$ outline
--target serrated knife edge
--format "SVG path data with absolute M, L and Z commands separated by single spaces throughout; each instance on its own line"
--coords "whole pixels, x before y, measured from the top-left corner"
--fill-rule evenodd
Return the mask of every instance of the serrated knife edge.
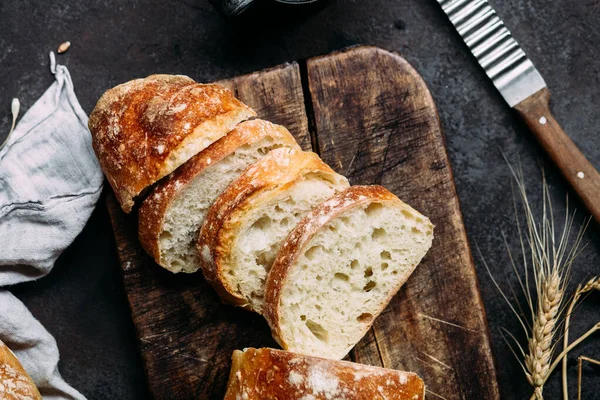
M 440 5 L 479 63 L 509 105 L 513 107 L 517 104 L 546 86 L 543 78 L 523 51 L 487 0 L 437 0 Z
M 510 106 L 519 113 L 540 144 L 561 171 L 563 175 L 579 196 L 597 222 L 600 223 L 600 174 L 565 133 L 552 115 L 549 107 L 550 93 L 542 77 L 495 12 L 486 0 L 437 0 L 448 17 L 490 79 Z

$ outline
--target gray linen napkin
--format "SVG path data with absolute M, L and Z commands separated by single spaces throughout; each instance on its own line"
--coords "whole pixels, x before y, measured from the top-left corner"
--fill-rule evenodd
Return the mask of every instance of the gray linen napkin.
M 88 118 L 78 103 L 67 67 L 56 64 L 54 54 L 50 53 L 51 70 L 56 80 L 23 117 L 5 146 L 0 151 L 0 287 L 37 279 L 49 273 L 59 255 L 80 233 L 91 214 L 102 190 L 103 176 L 91 146 L 91 138 L 87 125 Z M 56 343 L 52 337 L 17 298 L 5 290 L 0 290 L 0 337 L 17 356 L 38 386 L 45 399 L 85 399 L 82 395 L 63 381 L 58 372 L 57 365 L 59 357 Z

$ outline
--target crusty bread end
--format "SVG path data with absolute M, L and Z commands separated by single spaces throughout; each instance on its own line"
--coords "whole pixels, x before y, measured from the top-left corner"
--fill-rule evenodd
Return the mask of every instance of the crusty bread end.
M 42 398 L 35 384 L 10 349 L 0 340 L 0 398 L 7 400 L 41 400 Z
M 146 78 L 133 80 L 115 87 L 104 93 L 90 115 L 88 125 L 92 135 L 92 144 L 100 164 L 124 211 L 130 212 L 138 195 L 161 178 L 169 174 L 193 156 L 230 131 L 240 122 L 256 115 L 254 111 L 235 98 L 230 90 L 215 84 L 200 84 L 185 76 L 165 75 L 152 75 Z
M 343 361 L 336 361 L 315 357 L 305 356 L 285 351 L 266 348 L 259 349 L 249 348 L 243 351 L 235 350 L 232 357 L 232 365 L 226 394 L 223 400 L 262 400 L 269 399 L 302 400 L 328 400 L 333 399 L 356 400 L 424 400 L 425 386 L 421 378 L 413 373 L 381 368 Z

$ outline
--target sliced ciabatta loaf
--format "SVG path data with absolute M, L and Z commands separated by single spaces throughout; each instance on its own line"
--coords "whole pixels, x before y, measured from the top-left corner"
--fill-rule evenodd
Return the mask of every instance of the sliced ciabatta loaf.
M 0 399 L 7 400 L 42 400 L 42 397 L 33 381 L 14 354 L 1 340 L 0 342 Z
M 424 400 L 425 384 L 416 374 L 343 361 L 336 361 L 301 355 L 285 351 L 265 348 L 260 349 L 248 348 L 243 351 L 235 350 L 232 357 L 232 365 L 226 394 L 223 400 L 261 400 L 270 399 L 293 400 L 330 400 L 334 399 L 353 400 Z
M 220 194 L 249 166 L 262 158 L 271 150 L 283 147 L 300 149 L 293 137 L 284 127 L 262 120 L 256 119 L 241 123 L 231 132 L 195 156 L 155 186 L 146 198 L 139 209 L 139 237 L 142 245 L 158 264 L 175 273 L 180 272 L 192 273 L 200 268 L 196 244 L 199 229 L 209 208 Z
M 428 219 L 404 203 L 382 186 L 354 186 L 318 206 L 294 228 L 277 254 L 266 283 L 264 315 L 270 326 L 274 337 L 284 349 L 304 354 L 341 360 L 362 337 L 377 317 L 413 271 L 431 246 L 433 237 L 433 226 Z
M 209 211 L 199 234 L 198 249 L 204 274 L 224 301 L 260 312 L 264 295 L 264 283 L 272 262 L 282 242 L 295 225 L 315 206 L 348 186 L 347 179 L 336 173 L 319 159 L 316 154 L 292 149 L 275 149 L 264 158 L 251 166 L 219 196 Z
M 88 126 L 92 134 L 93 146 L 102 168 L 124 211 L 129 212 L 134 204 L 134 199 L 146 188 L 173 171 L 187 160 L 230 131 L 240 122 L 256 115 L 254 111 L 236 99 L 228 89 L 215 84 L 200 84 L 185 76 L 161 75 L 152 75 L 144 79 L 137 79 L 117 86 L 105 92 L 90 115 Z

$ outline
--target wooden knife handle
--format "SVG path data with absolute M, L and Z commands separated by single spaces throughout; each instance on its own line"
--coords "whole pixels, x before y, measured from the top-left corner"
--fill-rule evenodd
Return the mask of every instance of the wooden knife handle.
M 515 108 L 535 135 L 542 146 L 560 170 L 597 222 L 600 223 L 600 175 L 597 171 L 562 129 L 552 115 L 549 108 L 550 92 L 545 87 L 515 106 Z

